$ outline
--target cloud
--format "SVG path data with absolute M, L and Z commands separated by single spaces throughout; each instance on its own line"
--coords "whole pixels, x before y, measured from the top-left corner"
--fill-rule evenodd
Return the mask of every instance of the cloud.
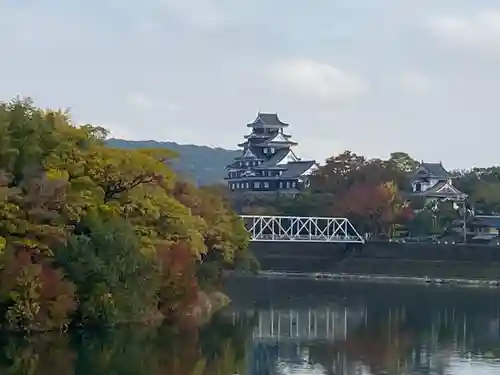
M 405 72 L 400 74 L 398 78 L 398 83 L 401 90 L 406 93 L 411 95 L 420 96 L 424 96 L 430 93 L 433 87 L 433 83 L 430 78 L 426 75 L 422 73 L 413 71 L 414 72 Z
M 150 96 L 146 94 L 139 92 L 133 92 L 128 94 L 126 99 L 129 105 L 130 105 L 136 110 L 143 112 L 147 112 L 155 110 L 159 110 L 171 112 L 177 111 L 180 107 L 178 104 L 165 98 L 161 98 Z
M 225 25 L 230 22 L 230 18 L 216 2 L 215 0 L 163 0 L 163 4 L 167 11 L 172 13 L 182 22 L 190 26 L 201 28 L 217 28 Z
M 268 72 L 275 89 L 314 99 L 325 101 L 340 101 L 347 100 L 367 92 L 369 88 L 367 83 L 359 77 L 353 74 L 348 73 L 332 65 L 325 63 L 309 59 L 290 59 L 274 63 Z
M 434 17 L 427 25 L 431 32 L 445 42 L 458 46 L 474 46 L 485 47 L 500 52 L 500 9 L 498 10 L 486 10 L 480 11 L 473 15 L 468 17 L 448 16 Z

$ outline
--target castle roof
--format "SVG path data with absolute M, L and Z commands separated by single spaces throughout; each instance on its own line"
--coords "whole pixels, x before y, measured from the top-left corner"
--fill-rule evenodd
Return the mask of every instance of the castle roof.
M 258 115 L 254 122 L 247 124 L 247 127 L 256 128 L 280 128 L 289 126 L 289 124 L 282 122 L 279 118 L 277 113 L 258 113 Z
M 257 159 L 257 157 L 253 151 L 249 148 L 247 148 L 244 152 L 243 157 L 242 155 L 241 159 Z
M 413 175 L 415 177 L 419 178 L 426 177 L 430 177 L 440 179 L 447 179 L 451 177 L 451 174 L 443 167 L 442 163 L 426 163 L 422 162 L 417 169 Z
M 413 194 L 417 196 L 441 198 L 449 198 L 459 200 L 466 199 L 467 195 L 456 188 L 447 180 L 442 180 L 432 187 L 422 192 L 415 193 Z
M 258 146 L 272 146 L 277 147 L 290 146 L 297 145 L 297 143 L 288 139 L 290 137 L 287 137 L 283 134 L 279 132 L 273 136 L 268 139 L 264 139 L 260 141 L 261 142 L 255 145 Z
M 287 164 L 282 163 L 283 160 L 291 153 L 295 156 L 291 150 L 287 148 L 283 148 L 285 149 L 278 149 L 274 155 L 271 158 L 260 165 L 256 168 L 263 169 L 265 169 L 271 167 L 277 166 L 281 162 L 280 166 L 284 166 Z M 298 161 L 299 159 L 295 157 Z
M 283 178 L 290 178 L 299 177 L 309 170 L 309 169 L 315 165 L 316 165 L 315 161 L 307 160 L 309 161 L 301 161 L 291 162 L 284 165 L 286 167 L 286 171 L 279 177 Z
M 315 165 L 316 165 L 315 161 L 296 161 L 274 167 L 267 168 L 269 169 L 279 169 L 283 171 L 282 175 L 276 176 L 266 176 L 265 178 L 268 180 L 272 180 L 293 179 L 297 178 L 303 175 Z M 249 173 L 248 175 L 244 175 L 238 178 L 231 178 L 231 180 L 260 180 L 264 177 L 260 176 L 255 176 Z M 259 170 L 260 165 L 257 167 L 253 167 L 247 171 L 252 171 Z

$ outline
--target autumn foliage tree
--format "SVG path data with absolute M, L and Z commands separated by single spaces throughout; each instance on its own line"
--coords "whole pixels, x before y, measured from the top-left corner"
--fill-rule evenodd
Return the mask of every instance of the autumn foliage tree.
M 181 183 L 167 162 L 176 155 L 167 150 L 153 149 L 124 150 L 109 148 L 104 143 L 107 133 L 105 129 L 89 125 L 75 126 L 66 112 L 39 109 L 29 100 L 18 100 L 0 104 L 0 279 L 4 281 L 0 286 L 0 325 L 14 329 L 50 329 L 62 327 L 72 322 L 112 325 L 124 321 L 142 321 L 153 316 L 162 316 L 165 311 L 186 315 L 195 304 L 201 290 L 197 279 L 199 267 L 207 253 L 218 253 L 219 268 L 229 267 L 246 251 L 248 236 L 240 220 L 223 200 L 216 195 Z
M 327 159 L 325 163 L 311 176 L 311 188 L 309 192 L 300 195 L 291 199 L 285 199 L 277 203 L 282 213 L 310 216 L 344 216 L 350 218 L 360 231 L 372 233 L 376 236 L 391 234 L 396 223 L 405 219 L 407 215 L 401 191 L 405 184 L 407 169 L 412 165 L 410 156 L 403 153 L 394 153 L 389 160 L 367 159 L 350 151 L 346 151 L 340 154 Z
M 348 190 L 338 196 L 337 203 L 334 208 L 336 214 L 351 218 L 358 228 L 365 232 L 371 232 L 388 236 L 392 234 L 392 226 L 398 217 L 402 203 L 396 187 L 393 182 L 388 182 L 378 185 L 366 182 L 352 185 Z

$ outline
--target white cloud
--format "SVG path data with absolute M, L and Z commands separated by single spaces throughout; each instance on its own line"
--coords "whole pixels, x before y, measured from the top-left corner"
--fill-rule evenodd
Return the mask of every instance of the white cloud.
M 430 93 L 433 87 L 433 83 L 430 78 L 426 75 L 422 73 L 413 71 L 414 72 L 405 72 L 400 74 L 398 78 L 398 83 L 402 91 L 408 94 L 413 95 L 420 96 L 424 96 Z
M 446 16 L 436 17 L 429 22 L 428 26 L 432 33 L 447 42 L 456 45 L 474 46 L 485 47 L 500 52 L 500 10 L 483 10 L 470 17 Z
M 229 17 L 214 0 L 163 0 L 163 4 L 169 13 L 170 11 L 183 22 L 191 26 L 202 28 L 217 28 L 225 25 L 231 21 Z
M 128 103 L 136 110 L 146 112 L 154 110 L 161 110 L 171 112 L 178 110 L 180 107 L 178 104 L 165 98 L 153 97 L 143 93 L 139 92 L 133 92 L 128 95 L 126 99 Z
M 323 101 L 339 101 L 353 98 L 368 91 L 368 84 L 358 76 L 346 72 L 332 65 L 308 59 L 291 59 L 275 63 L 268 72 L 274 86 L 277 90 L 281 90 Z

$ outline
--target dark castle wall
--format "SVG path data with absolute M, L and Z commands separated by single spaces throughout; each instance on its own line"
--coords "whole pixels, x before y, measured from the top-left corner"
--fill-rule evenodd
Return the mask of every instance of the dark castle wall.
M 319 272 L 398 276 L 411 276 L 439 278 L 463 278 L 500 279 L 500 247 L 477 245 L 414 244 L 408 244 L 377 242 L 373 242 L 362 245 L 351 246 L 327 243 L 253 242 L 249 247 L 261 264 L 261 269 L 266 271 L 293 272 L 305 272 L 312 273 Z

